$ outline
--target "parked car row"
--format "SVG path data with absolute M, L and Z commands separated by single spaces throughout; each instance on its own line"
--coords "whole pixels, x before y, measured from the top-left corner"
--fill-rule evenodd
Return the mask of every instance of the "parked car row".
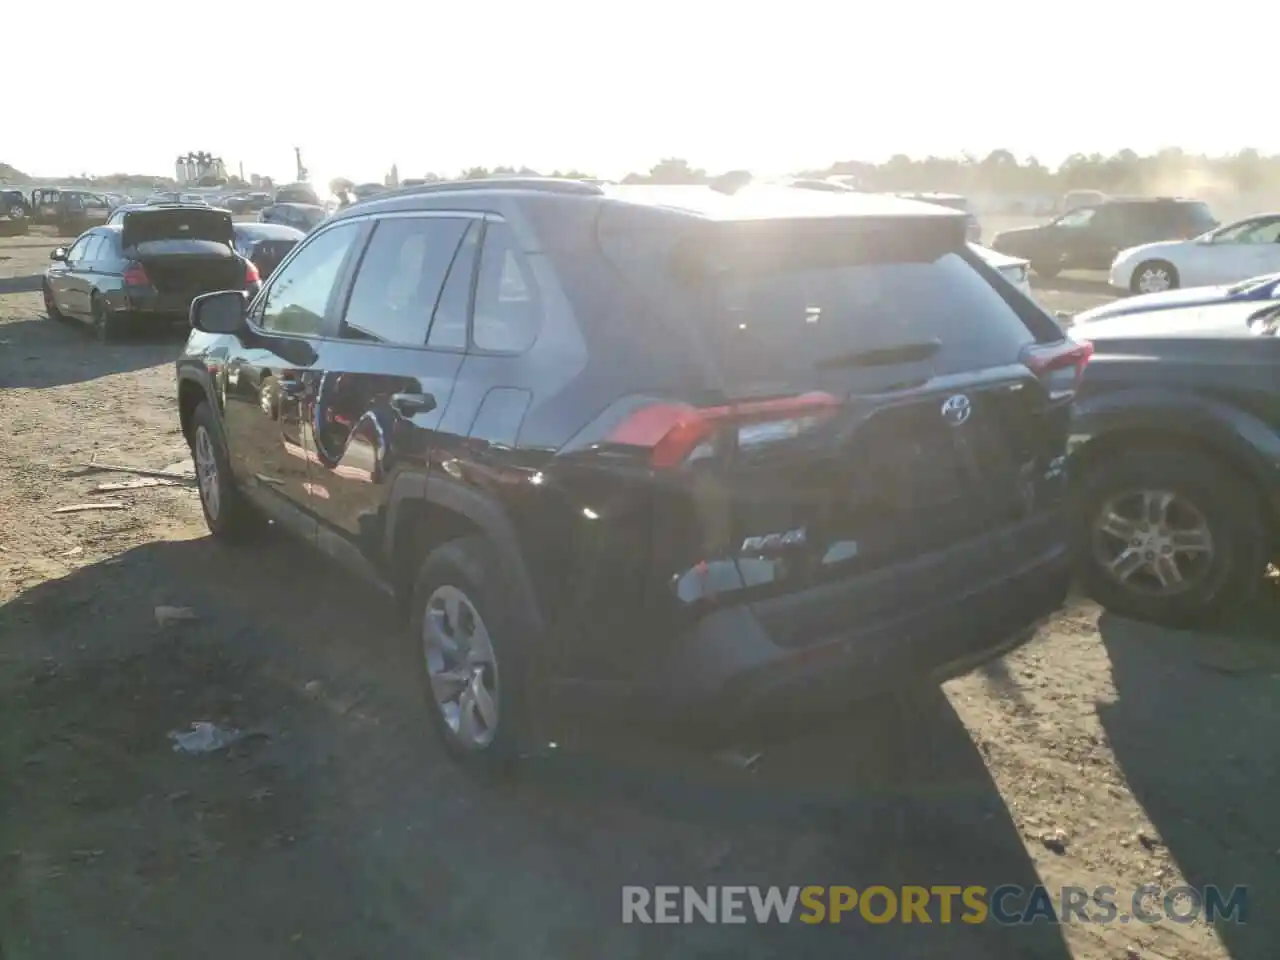
M 1125 293 L 1149 294 L 1182 288 L 1242 282 L 1261 275 L 1280 271 L 1280 213 L 1262 213 L 1221 226 L 1204 202 L 1177 198 L 1116 198 L 1076 208 L 1045 224 L 1001 232 L 991 241 L 994 250 L 1028 259 L 1036 274 L 1050 279 L 1065 269 L 1108 270 L 1110 286 Z
M 434 728 L 459 761 L 488 768 L 529 753 L 565 710 L 636 711 L 648 726 L 726 738 L 775 716 L 947 679 L 1018 645 L 1063 604 L 1073 573 L 1115 611 L 1173 623 L 1199 620 L 1247 598 L 1276 552 L 1280 501 L 1279 304 L 1249 302 L 1207 325 L 1161 323 L 1158 311 L 1061 327 L 968 243 L 963 212 L 895 197 L 750 184 L 730 190 L 511 179 L 425 185 L 363 200 L 331 215 L 297 243 L 257 292 L 231 274 L 231 224 L 203 211 L 129 210 L 112 230 L 173 244 L 176 232 L 225 245 L 226 287 L 191 301 L 191 334 L 176 364 L 179 422 L 192 451 L 203 513 L 214 536 L 245 543 L 271 520 L 397 599 Z
M 203 204 L 147 203 L 118 206 L 103 225 L 88 230 L 67 248 L 55 248 L 41 285 L 47 315 L 53 319 L 73 319 L 90 323 L 101 340 L 111 341 L 141 325 L 186 321 L 194 298 L 213 290 L 239 289 L 252 296 L 304 234 L 291 228 L 270 224 L 233 222 L 230 212 Z

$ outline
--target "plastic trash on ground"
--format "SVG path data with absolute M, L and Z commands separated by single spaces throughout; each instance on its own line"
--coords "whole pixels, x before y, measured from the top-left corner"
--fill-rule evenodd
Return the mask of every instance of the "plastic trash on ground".
M 236 729 L 223 729 L 210 722 L 199 721 L 191 723 L 191 729 L 185 732 L 171 731 L 168 736 L 174 743 L 174 751 L 189 754 L 202 754 L 214 752 L 225 748 L 243 739 L 245 733 Z

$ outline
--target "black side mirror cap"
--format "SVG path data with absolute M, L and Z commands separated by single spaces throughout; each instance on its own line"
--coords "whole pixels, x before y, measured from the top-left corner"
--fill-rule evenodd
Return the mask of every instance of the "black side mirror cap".
M 248 299 L 242 291 L 220 291 L 202 295 L 194 299 L 190 309 L 189 317 L 191 328 L 207 333 L 236 335 L 248 331 L 247 316 Z

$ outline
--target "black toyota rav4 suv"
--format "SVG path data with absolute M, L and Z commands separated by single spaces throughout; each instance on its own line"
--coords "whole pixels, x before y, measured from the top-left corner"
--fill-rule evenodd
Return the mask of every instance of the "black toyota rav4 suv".
M 964 214 L 897 198 L 748 186 L 738 192 L 515 179 L 428 185 L 363 201 L 338 214 L 296 246 L 255 299 L 231 292 L 203 296 L 192 308 L 193 333 L 177 365 L 182 430 L 191 444 L 207 523 L 216 535 L 239 540 L 269 517 L 401 598 L 435 726 L 454 755 L 482 765 L 515 754 L 563 704 L 640 708 L 648 721 L 698 718 L 713 730 L 879 692 L 889 684 L 946 679 L 1017 644 L 1065 599 L 1069 540 L 1060 519 L 1069 403 L 1089 353 L 966 247 Z

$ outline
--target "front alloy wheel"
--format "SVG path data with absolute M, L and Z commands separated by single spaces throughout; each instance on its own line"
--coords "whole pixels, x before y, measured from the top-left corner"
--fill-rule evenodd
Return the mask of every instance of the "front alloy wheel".
M 1085 446 L 1079 471 L 1081 509 L 1076 560 L 1085 592 L 1110 611 L 1136 619 L 1176 626 L 1195 626 L 1245 604 L 1261 583 L 1272 540 L 1264 503 L 1256 489 L 1232 465 L 1193 449 L 1136 445 L 1125 451 L 1090 458 Z
M 210 523 L 215 525 L 221 516 L 221 494 L 217 461 L 214 454 L 213 441 L 208 430 L 202 425 L 197 425 L 193 449 L 194 465 L 202 503 Z

